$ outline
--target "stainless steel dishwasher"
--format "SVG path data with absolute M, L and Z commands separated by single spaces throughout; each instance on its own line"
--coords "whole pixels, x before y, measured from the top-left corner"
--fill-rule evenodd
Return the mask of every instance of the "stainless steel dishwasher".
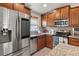
M 31 37 L 30 42 L 30 53 L 32 54 L 37 51 L 37 37 Z

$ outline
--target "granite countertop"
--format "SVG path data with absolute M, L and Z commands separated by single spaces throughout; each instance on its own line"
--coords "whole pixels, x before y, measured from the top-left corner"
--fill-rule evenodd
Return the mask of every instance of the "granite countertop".
M 45 34 L 49 35 L 53 35 L 52 34 L 46 33 L 40 33 L 36 35 L 30 35 L 30 37 L 35 37 L 43 35 L 47 35 Z
M 74 46 L 66 44 L 61 43 L 61 44 L 58 45 L 54 48 L 47 54 L 50 56 L 79 56 L 79 47 L 78 46 Z
M 79 39 L 79 35 L 71 35 L 68 37 L 77 38 Z
M 40 34 L 30 35 L 30 37 L 36 37 L 41 35 L 45 35 L 48 34 L 46 35 L 58 36 L 58 35 L 46 33 L 38 33 Z M 61 36 L 64 37 L 70 37 L 75 38 L 79 38 L 79 35 L 71 35 L 69 36 Z

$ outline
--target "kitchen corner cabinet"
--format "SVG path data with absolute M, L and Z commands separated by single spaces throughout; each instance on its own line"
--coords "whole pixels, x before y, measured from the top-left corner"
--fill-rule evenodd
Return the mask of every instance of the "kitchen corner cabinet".
M 69 42 L 67 42 L 71 45 L 79 46 L 79 39 L 77 38 L 75 38 L 69 37 Z
M 42 27 L 46 27 L 47 25 L 47 15 L 42 15 L 41 17 L 42 21 L 41 19 Z
M 45 47 L 46 45 L 46 41 L 45 43 L 46 39 L 45 41 L 45 35 L 40 35 L 42 36 L 38 36 L 37 41 L 37 50 L 39 50 Z
M 52 37 L 54 36 L 50 35 L 46 35 L 46 47 L 51 48 L 53 48 L 53 38 Z
M 55 13 L 53 12 L 49 14 L 48 15 L 48 21 L 47 24 L 48 22 L 48 27 L 54 27 L 55 25 Z
M 15 4 L 12 3 L 0 3 L 0 6 L 10 9 L 13 9 L 13 5 Z
M 78 27 L 79 25 L 79 7 L 75 7 L 77 8 L 71 8 L 70 11 L 70 26 L 73 27 Z
M 70 6 L 64 6 L 66 7 L 62 7 L 61 10 L 61 19 L 69 19 L 70 10 Z

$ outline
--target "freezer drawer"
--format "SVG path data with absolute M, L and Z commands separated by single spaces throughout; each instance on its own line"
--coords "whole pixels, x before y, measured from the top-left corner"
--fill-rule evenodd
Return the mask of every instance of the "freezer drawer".
M 31 38 L 30 43 L 30 52 L 31 54 L 37 51 L 37 38 Z
M 3 46 L 0 46 L 0 56 L 3 56 Z
M 12 53 L 13 52 L 12 48 L 13 50 L 12 42 L 7 42 L 9 43 L 4 43 L 3 46 L 3 55 L 6 55 Z
M 29 38 L 25 38 L 23 39 L 22 40 L 22 48 L 29 46 L 29 40 L 30 42 Z

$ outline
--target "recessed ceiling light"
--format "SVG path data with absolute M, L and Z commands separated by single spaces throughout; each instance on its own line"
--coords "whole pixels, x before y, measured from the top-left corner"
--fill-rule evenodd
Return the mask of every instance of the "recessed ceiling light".
M 43 4 L 43 7 L 47 7 L 47 4 Z

